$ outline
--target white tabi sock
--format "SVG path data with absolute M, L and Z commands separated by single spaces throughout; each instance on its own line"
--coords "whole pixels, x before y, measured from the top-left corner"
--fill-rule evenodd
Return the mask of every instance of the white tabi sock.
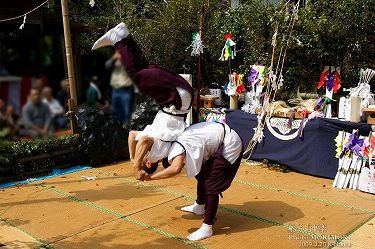
M 181 210 L 187 212 L 193 213 L 197 215 L 203 215 L 205 212 L 205 205 L 200 205 L 195 202 L 193 205 L 182 207 Z
M 204 223 L 203 223 L 201 227 L 196 231 L 190 234 L 187 238 L 188 240 L 193 241 L 201 240 L 212 236 L 213 234 L 213 232 L 212 225 L 208 225 Z
M 93 50 L 106 46 L 113 46 L 116 42 L 120 41 L 128 36 L 130 33 L 126 25 L 122 22 L 118 24 L 118 25 L 107 32 L 100 38 L 95 42 L 92 48 L 92 50 Z

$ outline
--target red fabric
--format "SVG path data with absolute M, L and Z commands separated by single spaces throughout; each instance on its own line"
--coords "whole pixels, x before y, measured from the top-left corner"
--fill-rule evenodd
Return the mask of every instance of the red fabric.
M 236 92 L 239 94 L 241 94 L 245 89 L 244 84 L 240 84 L 242 85 L 237 86 Z
M 32 86 L 32 77 L 26 76 L 28 77 L 23 77 L 21 81 L 21 90 L 20 105 L 21 107 L 27 102 L 28 96 L 30 92 L 30 90 Z
M 238 83 L 239 74 L 236 73 L 235 76 L 235 82 Z
M 327 76 L 329 75 L 329 70 L 327 70 L 323 72 L 318 83 L 317 84 L 317 89 L 319 89 L 325 84 Z
M 341 87 L 340 80 L 340 75 L 336 70 L 334 77 L 334 84 L 333 89 L 334 93 L 337 93 L 338 89 L 342 88 Z
M 43 85 L 44 86 L 49 86 L 49 84 L 48 77 L 44 76 L 42 77 Z
M 8 96 L 9 86 L 9 82 L 0 82 L 0 98 L 4 100 L 7 104 L 8 100 Z
M 232 34 L 229 33 L 224 35 L 224 40 L 227 41 L 229 39 L 233 40 L 233 38 Z

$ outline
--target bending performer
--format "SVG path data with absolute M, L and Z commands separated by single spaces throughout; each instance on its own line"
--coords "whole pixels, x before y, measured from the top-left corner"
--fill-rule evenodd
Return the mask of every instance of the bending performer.
M 158 161 L 166 156 L 170 147 L 172 142 L 183 132 L 186 126 L 185 119 L 191 107 L 193 99 L 193 89 L 188 82 L 179 75 L 169 70 L 156 65 L 152 65 L 148 63 L 141 49 L 135 41 L 124 23 L 120 23 L 105 34 L 93 44 L 93 50 L 101 47 L 110 45 L 114 46 L 121 55 L 122 62 L 127 72 L 142 93 L 156 100 L 161 108 L 157 114 L 152 124 L 147 126 L 143 131 L 131 131 L 129 135 L 129 147 L 130 157 L 134 164 L 134 173 L 136 178 L 140 179 L 144 158 L 146 155 L 147 166 L 153 168 L 148 171 L 152 173 L 156 168 Z
M 158 180 L 172 177 L 180 173 L 185 163 L 188 178 L 195 177 L 197 181 L 197 199 L 193 205 L 184 207 L 181 210 L 199 215 L 204 215 L 204 220 L 202 225 L 199 229 L 188 236 L 188 240 L 200 240 L 212 236 L 213 232 L 212 225 L 214 224 L 219 202 L 219 194 L 229 188 L 236 174 L 240 164 L 243 153 L 243 146 L 242 141 L 238 134 L 226 124 L 210 123 L 205 122 L 192 125 L 185 130 L 177 139 L 173 144 L 168 155 L 168 159 L 170 166 L 165 169 L 150 175 L 144 172 L 141 180 Z

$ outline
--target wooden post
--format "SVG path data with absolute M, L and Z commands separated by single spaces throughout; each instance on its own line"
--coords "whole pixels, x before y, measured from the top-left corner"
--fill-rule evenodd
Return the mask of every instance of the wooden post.
M 197 117 L 195 121 L 195 123 L 198 123 L 199 121 L 200 109 L 200 98 L 201 80 L 201 70 L 202 58 L 202 54 L 199 54 L 198 61 L 198 67 L 197 92 L 196 101 L 197 113 Z M 202 43 L 203 45 L 204 36 L 203 29 L 204 15 L 205 7 L 204 4 L 201 8 L 200 23 L 200 30 L 199 30 Z
M 61 4 L 63 23 L 64 32 L 64 36 L 66 55 L 66 59 L 68 75 L 69 89 L 69 93 L 70 98 L 68 101 L 70 120 L 71 127 L 73 134 L 77 133 L 77 129 L 75 115 L 74 116 L 77 106 L 77 100 L 76 85 L 74 71 L 73 56 L 72 51 L 71 40 L 69 20 L 68 7 L 67 0 L 61 0 Z
M 236 95 L 232 95 L 234 96 L 230 96 L 230 109 L 233 110 L 237 110 L 238 108 L 238 96 Z

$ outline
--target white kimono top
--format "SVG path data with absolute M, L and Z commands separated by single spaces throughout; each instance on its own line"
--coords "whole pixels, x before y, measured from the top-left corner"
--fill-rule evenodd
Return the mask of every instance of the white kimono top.
M 185 160 L 187 175 L 190 178 L 196 176 L 200 171 L 203 163 L 207 161 L 218 149 L 223 142 L 223 157 L 232 164 L 238 159 L 242 149 L 242 140 L 234 130 L 231 130 L 229 126 L 225 124 L 206 122 L 195 124 L 189 127 L 177 138 L 177 142 L 173 143 L 169 151 L 168 157 L 169 163 L 177 156 L 185 152 L 186 154 Z M 225 137 L 224 134 L 224 126 L 225 128 Z

